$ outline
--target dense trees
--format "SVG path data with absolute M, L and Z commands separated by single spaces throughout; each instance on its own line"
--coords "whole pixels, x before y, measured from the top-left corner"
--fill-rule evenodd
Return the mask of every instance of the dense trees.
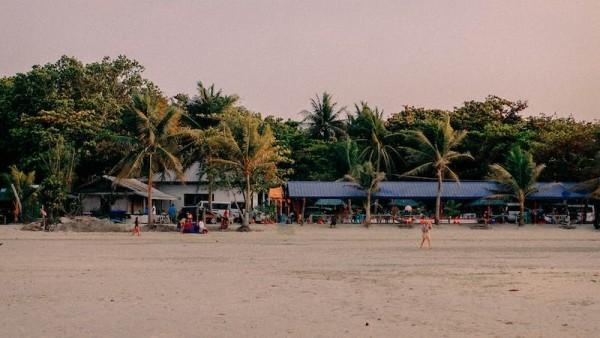
M 134 139 L 140 146 L 151 140 L 150 131 L 176 135 L 163 157 L 171 165 L 162 167 L 153 162 L 153 171 L 201 163 L 202 175 L 208 175 L 212 181 L 233 184 L 236 170 L 215 164 L 217 158 L 235 162 L 234 153 L 248 160 L 257 154 L 248 154 L 245 148 L 254 136 L 270 153 L 267 168 L 276 163 L 275 170 L 266 175 L 259 170 L 250 178 L 253 191 L 261 191 L 282 180 L 336 180 L 348 173 L 360 162 L 371 161 L 375 173 L 386 172 L 387 179 L 399 179 L 398 174 L 414 170 L 414 148 L 424 153 L 442 153 L 442 144 L 431 137 L 448 128 L 467 132 L 451 147 L 452 171 L 440 176 L 435 171 L 418 175 L 482 179 L 489 173 L 490 165 L 507 162 L 515 145 L 530 153 L 534 162 L 547 164 L 539 180 L 581 181 L 600 177 L 600 123 L 543 115 L 523 116 L 528 103 L 490 96 L 481 101 L 467 101 L 451 110 L 444 110 L 407 106 L 386 118 L 381 110 L 364 102 L 355 103 L 355 111 L 349 114 L 326 92 L 310 100 L 310 108 L 297 117 L 301 120 L 263 117 L 240 106 L 238 97 L 198 81 L 198 92 L 191 96 L 180 94 L 169 99 L 149 80 L 143 77 L 144 67 L 134 60 L 121 56 L 85 64 L 74 58 L 64 56 L 54 63 L 33 66 L 28 72 L 0 78 L 0 172 L 8 172 L 11 164 L 26 172 L 36 171 L 36 184 L 42 184 L 39 198 L 43 203 L 62 204 L 72 188 L 109 172 L 120 161 L 126 158 L 133 161 L 145 148 L 133 150 Z M 223 153 L 214 142 L 215 134 L 238 146 L 240 152 Z M 146 110 L 135 106 L 143 101 L 156 113 L 137 114 Z M 414 144 L 416 135 L 423 135 L 429 143 Z M 132 140 L 129 146 L 115 146 L 115 140 Z M 240 178 L 235 186 L 244 191 L 245 180 Z M 470 153 L 474 161 L 460 159 L 465 153 Z M 427 163 L 449 163 L 432 158 Z M 216 177 L 228 172 L 226 179 Z M 138 175 L 135 169 L 126 175 Z M 144 173 L 149 168 L 140 164 Z

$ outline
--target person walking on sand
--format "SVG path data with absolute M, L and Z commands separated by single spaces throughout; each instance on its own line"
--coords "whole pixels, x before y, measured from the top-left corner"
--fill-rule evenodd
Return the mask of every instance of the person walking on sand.
M 419 248 L 422 248 L 426 240 L 429 250 L 431 247 L 431 236 L 432 224 L 431 220 L 427 219 L 422 222 L 421 228 L 422 232 L 422 240 Z
M 42 205 L 40 210 L 40 214 L 42 218 L 42 225 L 41 223 L 42 228 L 44 231 L 48 231 L 49 230 L 47 217 L 47 213 L 45 210 L 44 206 Z
M 134 223 L 134 227 L 132 233 L 132 235 L 136 235 L 139 236 L 141 235 L 141 231 L 140 229 L 138 217 L 136 217 Z

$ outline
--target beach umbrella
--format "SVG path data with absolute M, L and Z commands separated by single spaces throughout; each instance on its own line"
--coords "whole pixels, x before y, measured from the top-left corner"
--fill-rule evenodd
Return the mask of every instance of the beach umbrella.
M 506 201 L 499 199 L 491 199 L 481 198 L 469 204 L 471 206 L 504 206 L 506 205 Z
M 388 205 L 397 206 L 407 206 L 416 207 L 420 204 L 416 201 L 411 199 L 392 199 Z
M 343 206 L 346 204 L 340 199 L 320 199 L 314 204 L 317 206 Z

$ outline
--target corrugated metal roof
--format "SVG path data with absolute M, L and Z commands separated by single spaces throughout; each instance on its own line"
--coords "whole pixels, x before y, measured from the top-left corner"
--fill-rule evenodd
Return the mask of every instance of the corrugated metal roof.
M 409 181 L 401 182 L 383 182 L 380 184 L 381 190 L 375 193 L 376 198 L 395 198 L 418 199 L 428 199 L 436 197 L 437 189 L 437 182 Z M 442 198 L 463 199 L 475 199 L 492 194 L 492 190 L 496 185 L 492 182 L 486 182 L 482 181 L 474 182 L 463 182 L 459 183 L 446 181 L 442 183 Z
M 129 178 L 125 178 L 117 180 L 115 177 L 106 175 L 103 177 L 120 186 L 131 190 L 134 194 L 148 198 L 147 197 L 148 185 L 136 179 Z M 162 192 L 154 187 L 152 189 L 152 200 L 176 200 L 177 198 Z
M 288 186 L 288 196 L 292 198 L 306 197 L 311 198 L 358 198 L 366 196 L 356 185 L 346 182 L 322 182 L 300 181 L 289 181 Z M 373 198 L 400 199 L 435 199 L 437 189 L 437 181 L 398 181 L 396 182 L 381 182 L 379 191 L 373 194 Z M 445 181 L 442 187 L 442 199 L 479 199 L 497 193 L 499 187 L 497 183 L 490 181 L 464 181 L 460 183 Z M 576 199 L 585 198 L 583 194 L 568 191 L 574 185 L 570 183 L 545 183 L 538 183 L 538 192 L 531 195 L 530 199 Z
M 332 182 L 310 181 L 290 181 L 287 185 L 289 197 L 324 198 L 360 198 L 365 196 L 365 193 L 355 184 L 347 182 Z

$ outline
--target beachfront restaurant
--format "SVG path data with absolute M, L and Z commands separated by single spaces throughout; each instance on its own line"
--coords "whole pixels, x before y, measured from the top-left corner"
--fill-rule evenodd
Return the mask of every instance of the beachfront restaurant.
M 293 220 L 311 223 L 327 223 L 335 213 L 339 223 L 361 223 L 364 219 L 364 204 L 366 200 L 366 193 L 353 183 L 340 181 L 329 182 L 315 181 L 289 181 L 284 189 L 286 199 L 291 202 L 287 217 L 291 215 Z M 492 222 L 516 222 L 519 207 L 514 201 L 492 198 L 502 189 L 497 183 L 490 181 L 444 181 L 442 185 L 441 204 L 441 222 L 450 223 L 473 223 L 482 222 L 485 216 Z M 371 223 L 401 223 L 407 221 L 407 214 L 410 221 L 415 221 L 421 216 L 433 217 L 437 190 L 437 181 L 388 181 L 380 183 L 378 191 L 371 195 Z M 537 192 L 529 196 L 526 203 L 527 210 L 526 221 L 536 223 L 547 222 L 558 223 L 574 212 L 569 206 L 584 206 L 588 204 L 585 195 L 570 191 L 574 184 L 557 182 L 542 182 L 537 184 Z M 570 220 L 592 222 L 589 218 L 572 215 Z

